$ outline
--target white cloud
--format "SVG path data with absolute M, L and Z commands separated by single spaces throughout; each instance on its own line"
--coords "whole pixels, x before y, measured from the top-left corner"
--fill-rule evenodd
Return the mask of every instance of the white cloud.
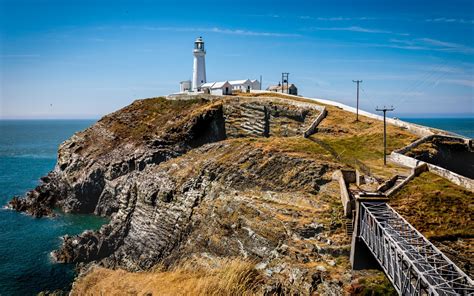
M 446 80 L 442 80 L 441 82 L 453 84 L 465 86 L 474 88 L 474 80 L 472 79 L 444 79 Z
M 440 65 L 435 65 L 419 66 L 415 67 L 419 70 L 429 72 L 433 72 L 431 71 L 437 72 L 441 72 L 451 74 L 463 74 L 467 72 L 465 68 L 459 67 L 450 66 L 442 64 Z
M 430 38 L 419 38 L 415 39 L 406 40 L 394 39 L 389 39 L 390 44 L 381 44 L 376 46 L 395 48 L 411 50 L 428 50 L 437 51 L 452 52 L 465 53 L 469 54 L 474 53 L 474 48 L 461 44 L 443 41 Z
M 279 18 L 284 17 L 277 14 L 273 14 L 271 13 L 269 14 L 248 14 L 243 16 L 254 17 L 264 17 L 275 18 Z
M 443 17 L 442 18 L 428 19 L 424 20 L 427 22 L 450 23 L 469 24 L 474 24 L 474 20 L 466 19 L 447 18 Z
M 0 58 L 4 59 L 9 58 L 38 58 L 41 56 L 37 54 L 2 54 L 4 55 L 0 55 Z
M 472 53 L 474 52 L 474 48 L 464 45 L 456 43 L 442 41 L 434 39 L 428 38 L 420 38 L 419 41 L 438 47 L 440 51 L 451 51 L 455 52 Z
M 146 30 L 159 31 L 187 32 L 197 32 L 214 33 L 234 35 L 250 36 L 271 37 L 297 37 L 302 36 L 299 34 L 286 33 L 272 32 L 268 32 L 254 31 L 238 29 L 230 29 L 214 27 L 210 28 L 178 27 L 153 27 L 147 26 L 142 28 Z
M 370 20 L 374 20 L 377 18 L 371 17 L 344 17 L 340 16 L 336 17 L 313 17 L 305 15 L 297 17 L 300 19 L 309 20 L 328 21 L 345 21 Z
M 389 31 L 388 31 L 373 29 L 369 29 L 361 27 L 356 26 L 352 26 L 350 27 L 318 27 L 312 28 L 313 30 L 324 31 L 350 31 L 355 32 L 374 33 L 393 33 Z
M 388 34 L 392 34 L 404 36 L 408 36 L 410 34 L 406 33 L 395 33 L 391 31 L 377 29 L 373 29 L 356 26 L 351 26 L 349 27 L 316 27 L 310 28 L 311 30 L 324 31 L 343 31 L 358 32 L 367 33 Z

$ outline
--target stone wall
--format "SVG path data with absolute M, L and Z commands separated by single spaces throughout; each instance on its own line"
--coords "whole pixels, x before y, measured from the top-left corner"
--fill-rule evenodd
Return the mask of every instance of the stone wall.
M 352 217 L 352 210 L 354 209 L 353 204 L 353 200 L 350 195 L 349 191 L 346 184 L 355 182 L 356 174 L 354 171 L 346 171 L 338 170 L 333 173 L 332 179 L 338 181 L 340 189 L 340 196 L 344 211 L 344 216 L 348 218 Z
M 327 111 L 325 107 L 323 107 L 320 114 L 317 117 L 311 125 L 304 133 L 304 137 L 308 137 L 316 132 L 318 126 L 321 121 L 326 117 L 327 113 Z
M 467 149 L 471 149 L 470 144 L 471 146 L 472 141 L 468 139 L 464 138 L 442 135 L 429 135 L 418 140 L 402 148 L 392 152 L 389 157 L 389 160 L 393 162 L 413 169 L 423 164 L 427 164 L 428 170 L 440 176 L 445 178 L 458 185 L 462 186 L 471 191 L 474 191 L 474 180 L 468 177 L 459 174 L 437 165 L 420 160 L 414 158 L 409 156 L 405 155 L 406 153 L 422 144 L 435 139 L 443 139 L 459 143 L 465 144 Z
M 474 192 L 474 180 L 463 176 L 443 168 L 435 165 L 431 164 L 428 163 L 428 170 L 438 175 L 447 179 L 452 182 L 469 190 L 473 192 Z
M 400 165 L 412 168 L 415 168 L 423 164 L 427 165 L 429 171 L 449 180 L 450 181 L 469 190 L 474 192 L 474 180 L 467 177 L 465 177 L 441 167 L 412 158 L 397 152 L 392 152 L 389 157 L 389 160 Z

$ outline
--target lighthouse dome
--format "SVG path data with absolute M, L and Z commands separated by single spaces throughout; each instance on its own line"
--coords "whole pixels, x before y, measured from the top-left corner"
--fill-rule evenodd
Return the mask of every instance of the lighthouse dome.
M 194 52 L 203 52 L 205 51 L 204 46 L 204 42 L 202 37 L 199 37 L 195 40 L 194 45 Z

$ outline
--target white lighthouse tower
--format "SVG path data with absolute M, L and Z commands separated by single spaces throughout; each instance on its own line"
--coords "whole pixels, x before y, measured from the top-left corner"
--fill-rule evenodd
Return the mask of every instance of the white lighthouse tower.
M 194 57 L 193 70 L 193 74 L 192 87 L 193 91 L 200 91 L 200 86 L 206 82 L 205 56 L 206 52 L 204 48 L 204 43 L 202 37 L 198 37 L 195 42 L 193 53 Z

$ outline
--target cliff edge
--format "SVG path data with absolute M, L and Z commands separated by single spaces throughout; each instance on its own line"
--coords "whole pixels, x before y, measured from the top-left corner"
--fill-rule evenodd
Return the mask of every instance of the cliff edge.
M 197 97 L 185 100 L 170 100 L 163 98 L 144 99 L 104 117 L 91 127 L 74 135 L 59 146 L 57 166 L 43 179 L 41 184 L 23 197 L 15 197 L 10 203 L 11 207 L 38 217 L 54 215 L 55 208 L 72 213 L 87 213 L 110 217 L 110 222 L 97 231 L 87 231 L 77 236 L 65 236 L 61 247 L 52 253 L 57 262 L 78 263 L 82 266 L 81 276 L 74 289 L 77 294 L 100 291 L 107 286 L 101 279 L 138 271 L 157 280 L 165 276 L 200 277 L 193 270 L 202 270 L 202 277 L 228 272 L 226 266 L 235 266 L 244 276 L 232 280 L 242 289 L 255 293 L 339 294 L 360 293 L 372 285 L 368 279 L 374 272 L 353 273 L 348 258 L 350 238 L 346 235 L 338 184 L 330 178 L 336 169 L 355 168 L 362 170 L 378 184 L 405 168 L 395 166 L 381 167 L 382 122 L 362 117 L 361 122 L 354 122 L 351 113 L 326 105 L 328 115 L 318 127 L 316 136 L 304 137 L 322 111 L 321 104 L 302 99 L 259 97 Z M 389 126 L 389 150 L 398 149 L 415 140 L 416 136 L 401 128 Z M 379 276 L 377 284 L 370 289 L 393 293 L 388 282 Z M 133 288 L 130 293 L 145 293 L 144 286 Z M 171 291 L 150 288 L 151 292 L 167 294 Z M 92 286 L 91 290 L 84 290 L 82 283 Z

